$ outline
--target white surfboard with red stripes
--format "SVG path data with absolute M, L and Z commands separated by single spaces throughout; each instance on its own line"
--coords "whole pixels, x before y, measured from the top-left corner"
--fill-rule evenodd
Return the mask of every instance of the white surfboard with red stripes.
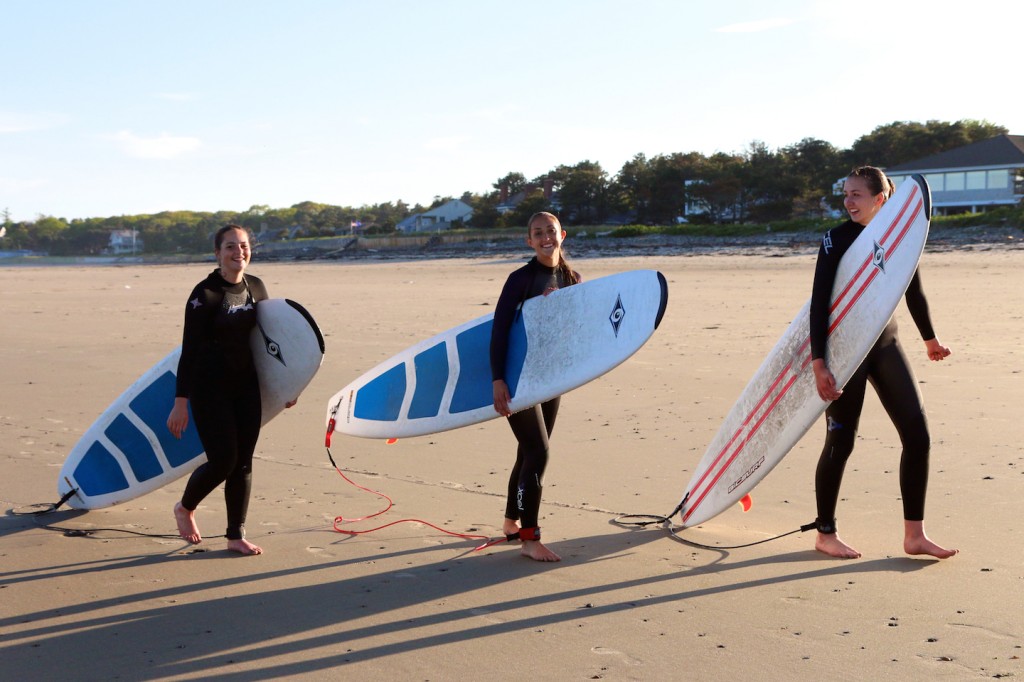
M 705 453 L 686 488 L 679 510 L 682 526 L 690 527 L 703 523 L 741 500 L 774 468 L 823 413 L 828 404 L 818 396 L 811 364 L 808 300 L 739 397 Z M 852 245 L 840 262 L 833 289 L 828 342 L 829 368 L 842 388 L 866 357 L 904 295 L 915 272 L 928 235 L 931 204 L 929 187 L 923 177 L 917 174 L 903 183 Z

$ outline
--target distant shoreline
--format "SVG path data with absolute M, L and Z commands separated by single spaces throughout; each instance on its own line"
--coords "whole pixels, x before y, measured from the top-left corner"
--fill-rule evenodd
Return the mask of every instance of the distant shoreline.
M 452 239 L 442 234 L 430 236 L 414 244 L 390 242 L 363 248 L 353 240 L 278 242 L 257 246 L 254 256 L 260 262 L 317 261 L 328 262 L 352 262 L 398 260 L 429 260 L 455 258 L 525 257 L 528 251 L 523 240 L 505 235 L 491 239 L 477 236 L 451 235 Z M 579 235 L 566 238 L 567 253 L 574 258 L 596 258 L 633 256 L 762 255 L 775 257 L 814 254 L 822 235 L 812 232 L 731 236 L 649 235 L 626 237 Z M 925 251 L 1015 249 L 1024 248 L 1024 231 L 1015 227 L 933 228 Z M 125 256 L 13 256 L 0 258 L 0 267 L 39 266 L 121 266 L 213 262 L 212 254 L 155 255 Z

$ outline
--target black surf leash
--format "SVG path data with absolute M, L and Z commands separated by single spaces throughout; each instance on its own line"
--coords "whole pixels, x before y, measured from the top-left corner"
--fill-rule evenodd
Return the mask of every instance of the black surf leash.
M 178 534 L 162 534 L 148 533 L 121 528 L 103 527 L 84 529 L 59 526 L 49 523 L 40 523 L 36 520 L 36 526 L 45 530 L 50 530 L 63 533 L 67 537 L 91 537 L 98 532 L 115 532 L 143 537 L 181 539 Z M 14 508 L 9 512 L 15 516 L 30 516 L 35 519 L 55 512 L 78 492 L 78 488 L 73 488 L 55 503 L 36 503 L 29 507 L 43 507 L 39 509 L 34 509 L 30 511 L 20 511 Z M 223 535 L 204 535 L 203 538 L 223 538 L 227 536 Z
M 813 521 L 794 530 L 772 537 L 749 543 L 729 546 L 717 546 L 701 544 L 682 537 L 677 533 L 684 527 L 672 525 L 671 519 L 683 508 L 688 498 L 688 494 L 677 506 L 674 510 L 667 515 L 645 514 L 624 514 L 613 519 L 612 523 L 625 527 L 645 527 L 656 524 L 667 530 L 672 537 L 680 542 L 696 548 L 711 550 L 738 549 L 750 547 L 780 539 L 794 534 L 808 531 L 816 528 L 817 524 Z

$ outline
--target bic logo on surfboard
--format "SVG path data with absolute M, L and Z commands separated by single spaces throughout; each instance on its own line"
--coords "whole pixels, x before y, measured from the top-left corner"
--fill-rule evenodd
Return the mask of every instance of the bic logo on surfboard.
M 884 274 L 885 272 L 885 249 L 876 241 L 873 248 L 872 261 L 873 265 Z
M 625 311 L 621 301 L 621 296 L 617 294 L 617 299 L 612 312 L 609 317 L 609 320 L 613 328 L 615 336 L 617 337 L 619 328 L 624 317 Z

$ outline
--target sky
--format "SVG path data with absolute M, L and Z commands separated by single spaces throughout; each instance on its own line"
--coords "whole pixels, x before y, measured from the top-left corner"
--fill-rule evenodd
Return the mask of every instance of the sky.
M 1024 102 L 1019 81 L 1019 29 L 1024 23 L 1024 3 L 1017 0 L 892 0 L 888 3 L 797 0 L 519 0 L 511 3 L 482 0 L 174 0 L 0 0 L 0 208 L 16 222 L 50 215 L 70 219 L 153 213 L 169 210 L 243 211 L 258 204 L 280 209 L 305 201 L 352 206 L 399 201 L 428 205 L 435 197 L 490 192 L 496 180 L 513 171 L 532 179 L 562 164 L 596 161 L 612 176 L 635 154 L 743 152 L 756 140 L 775 150 L 814 137 L 842 149 L 880 125 L 901 121 L 982 119 L 1024 135 Z

